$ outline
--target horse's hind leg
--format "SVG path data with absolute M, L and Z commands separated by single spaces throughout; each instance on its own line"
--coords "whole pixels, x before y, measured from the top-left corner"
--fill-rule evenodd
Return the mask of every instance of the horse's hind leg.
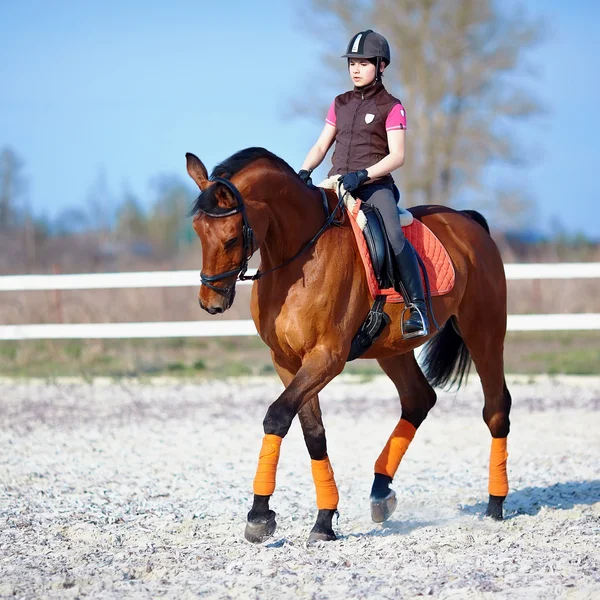
M 475 314 L 487 315 L 485 322 L 478 322 L 471 317 L 460 319 L 460 311 L 458 323 L 462 338 L 466 344 L 481 380 L 484 396 L 483 418 L 492 436 L 489 469 L 489 501 L 486 514 L 497 520 L 503 520 L 503 503 L 508 493 L 507 460 L 507 439 L 510 428 L 509 416 L 511 407 L 511 398 L 504 376 L 503 352 L 506 324 L 502 311 L 495 312 L 489 309 Z M 493 318 L 494 313 L 500 315 L 497 319 Z
M 376 462 L 374 480 L 370 498 L 372 519 L 376 522 L 383 522 L 393 513 L 397 505 L 395 492 L 389 487 L 404 455 L 417 430 L 436 401 L 436 394 L 424 375 L 414 357 L 414 352 L 377 360 L 385 373 L 392 379 L 399 393 L 402 411 L 401 418 Z

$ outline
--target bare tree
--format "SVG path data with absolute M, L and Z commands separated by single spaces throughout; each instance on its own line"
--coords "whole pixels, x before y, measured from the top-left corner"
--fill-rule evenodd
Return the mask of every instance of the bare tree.
M 15 226 L 18 220 L 20 211 L 19 204 L 20 199 L 23 194 L 25 182 L 23 176 L 21 175 L 22 163 L 14 151 L 8 147 L 6 147 L 0 151 L 0 229 L 6 229 Z
M 146 216 L 138 200 L 130 191 L 126 191 L 124 198 L 117 211 L 116 222 L 115 226 L 117 238 L 123 241 L 129 242 L 142 240 L 148 236 L 148 225 Z
M 147 222 L 148 234 L 154 245 L 169 255 L 173 255 L 183 246 L 189 243 L 193 237 L 190 221 L 186 216 L 193 199 L 193 195 L 187 185 L 175 176 L 162 175 L 156 178 L 153 183 L 156 196 Z
M 110 189 L 106 172 L 104 167 L 99 168 L 97 177 L 90 189 L 85 200 L 85 208 L 88 225 L 89 228 L 96 232 L 98 243 L 103 244 L 107 242 L 110 236 L 110 232 L 114 224 L 115 210 L 115 199 Z
M 490 193 L 480 205 L 490 223 L 493 223 L 495 228 L 505 231 L 512 230 L 521 231 L 528 230 L 534 230 L 536 226 L 536 221 L 535 202 L 525 189 L 519 188 L 514 186 L 499 188 Z
M 54 234 L 61 236 L 77 234 L 82 233 L 92 228 L 89 214 L 86 208 L 79 206 L 69 207 L 62 210 L 54 220 L 53 230 Z
M 386 86 L 402 100 L 408 115 L 407 160 L 397 178 L 409 204 L 453 204 L 461 194 L 481 198 L 484 167 L 494 164 L 525 164 L 526 154 L 516 141 L 514 126 L 516 122 L 539 113 L 541 107 L 521 83 L 533 74 L 525 61 L 527 51 L 541 38 L 542 24 L 529 18 L 520 10 L 509 13 L 492 0 L 306 0 L 313 12 L 305 14 L 310 22 L 310 29 L 324 46 L 322 89 L 332 92 L 333 83 L 338 93 L 347 87 L 348 81 L 341 55 L 352 35 L 370 27 L 386 36 L 392 47 L 392 61 L 385 73 Z M 323 117 L 325 106 L 313 94 L 294 106 L 297 112 Z

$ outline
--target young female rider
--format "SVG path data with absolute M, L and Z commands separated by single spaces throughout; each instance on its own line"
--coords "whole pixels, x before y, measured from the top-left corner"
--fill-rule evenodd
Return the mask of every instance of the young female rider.
M 307 183 L 313 170 L 321 163 L 332 144 L 336 143 L 329 175 L 339 174 L 346 190 L 378 208 L 383 218 L 394 253 L 397 269 L 400 276 L 410 314 L 404 325 L 405 338 L 427 335 L 429 331 L 426 306 L 419 265 L 412 246 L 405 242 L 396 204 L 399 194 L 390 173 L 404 164 L 406 118 L 405 111 L 400 101 L 387 92 L 382 83 L 383 70 L 390 64 L 390 49 L 386 38 L 370 29 L 356 34 L 351 40 L 343 57 L 348 59 L 349 72 L 354 86 L 352 90 L 336 97 L 329 110 L 324 128 L 318 140 L 309 152 L 298 174 Z

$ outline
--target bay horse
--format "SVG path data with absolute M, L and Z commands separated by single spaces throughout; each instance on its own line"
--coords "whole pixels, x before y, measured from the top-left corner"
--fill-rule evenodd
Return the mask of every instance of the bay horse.
M 370 309 L 371 300 L 365 273 L 350 224 L 340 219 L 341 211 L 335 191 L 326 192 L 329 218 L 325 217 L 321 190 L 306 185 L 285 161 L 263 148 L 246 148 L 215 167 L 210 178 L 204 165 L 195 155 L 187 153 L 187 171 L 201 191 L 191 210 L 194 228 L 202 247 L 201 285 L 198 296 L 200 307 L 212 314 L 225 312 L 234 301 L 236 280 L 244 278 L 250 256 L 259 248 L 261 263 L 252 288 L 251 313 L 259 335 L 270 349 L 273 364 L 286 389 L 269 407 L 263 422 L 264 436 L 254 483 L 254 501 L 247 518 L 245 538 L 256 543 L 266 540 L 276 530 L 275 512 L 270 508 L 281 444 L 297 414 L 311 461 L 318 513 L 308 541 L 337 539 L 331 524 L 340 498 L 329 458 L 318 393 L 345 368 L 352 340 Z M 432 324 L 429 337 L 402 340 L 400 322 L 404 304 L 385 304 L 391 322 L 363 357 L 376 359 L 398 389 L 402 415 L 376 462 L 370 499 L 372 520 L 382 522 L 392 514 L 398 502 L 390 484 L 411 441 L 437 400 L 433 386 L 460 385 L 473 360 L 481 381 L 484 395 L 483 418 L 491 434 L 488 516 L 501 521 L 508 484 L 506 467 L 511 397 L 504 378 L 503 351 L 507 317 L 506 282 L 502 260 L 484 218 L 475 211 L 458 211 L 446 207 L 429 205 L 412 208 L 410 212 L 435 234 L 447 250 L 455 270 L 455 285 L 449 293 L 432 298 L 430 306 L 440 329 Z M 415 359 L 414 349 L 424 343 L 423 371 Z M 330 226 L 338 207 L 336 226 Z

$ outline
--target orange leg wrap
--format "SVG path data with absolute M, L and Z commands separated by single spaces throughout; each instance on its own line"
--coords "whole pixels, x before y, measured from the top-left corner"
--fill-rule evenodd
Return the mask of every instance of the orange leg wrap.
M 333 469 L 327 456 L 322 460 L 311 460 L 311 464 L 312 474 L 316 490 L 317 502 L 317 506 L 319 510 L 324 509 L 329 509 L 333 510 L 337 509 L 339 498 L 338 490 L 335 482 Z
M 508 455 L 507 448 L 507 438 L 492 438 L 489 468 L 489 495 L 505 497 L 508 493 L 507 460 Z
M 268 496 L 272 495 L 275 489 L 276 473 L 280 452 L 280 448 L 282 440 L 280 436 L 270 434 L 266 434 L 263 439 L 255 478 L 253 487 L 255 495 Z
M 386 475 L 393 478 L 407 449 L 415 435 L 416 429 L 408 420 L 401 419 L 389 439 L 386 445 L 375 464 L 375 473 Z

